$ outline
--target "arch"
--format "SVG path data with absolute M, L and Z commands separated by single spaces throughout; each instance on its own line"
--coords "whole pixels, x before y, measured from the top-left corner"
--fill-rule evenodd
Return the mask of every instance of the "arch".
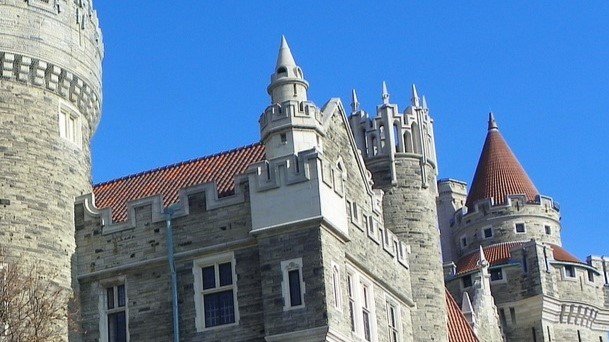
M 393 136 L 395 140 L 394 144 L 395 146 L 395 151 L 398 152 L 403 152 L 403 143 L 401 143 L 401 135 L 399 134 L 399 130 L 398 123 L 396 122 L 394 122 L 393 127 Z
M 417 123 L 413 122 L 411 126 L 413 145 L 413 152 L 417 154 L 422 154 L 421 142 L 421 138 L 419 128 Z
M 414 152 L 411 132 L 407 130 L 404 131 L 403 137 L 405 149 L 406 154 L 407 153 L 412 153 Z
M 277 69 L 277 74 L 287 73 L 287 68 L 284 66 L 282 66 Z

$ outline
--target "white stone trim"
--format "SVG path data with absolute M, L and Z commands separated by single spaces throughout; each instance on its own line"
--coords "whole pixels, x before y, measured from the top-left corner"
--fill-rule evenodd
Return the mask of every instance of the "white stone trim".
M 193 261 L 193 266 L 192 270 L 194 278 L 194 282 L 193 286 L 194 290 L 195 312 L 195 323 L 197 332 L 213 330 L 239 325 L 239 314 L 237 278 L 236 269 L 236 262 L 233 251 L 225 253 L 219 254 L 204 257 Z M 233 323 L 209 327 L 205 327 L 205 319 L 204 296 L 205 294 L 228 290 L 232 288 L 233 294 L 235 322 Z M 232 284 L 221 287 L 219 283 L 218 265 L 230 261 L 232 270 Z M 214 266 L 214 270 L 216 278 L 216 287 L 212 289 L 203 290 L 202 269 L 209 266 Z
M 286 311 L 305 308 L 304 294 L 306 293 L 305 284 L 303 277 L 303 262 L 301 257 L 298 258 L 287 260 L 281 262 L 282 282 L 281 284 L 282 288 L 282 295 L 284 302 L 283 311 Z M 300 287 L 301 305 L 291 306 L 290 299 L 289 272 L 297 269 L 299 273 Z
M 514 225 L 514 233 L 517 234 L 526 234 L 527 232 L 527 227 L 525 222 L 515 222 Z M 518 232 L 517 229 L 517 225 L 520 225 L 518 224 L 522 224 L 524 229 L 524 231 L 522 232 Z
M 385 292 L 385 297 L 387 317 L 387 330 L 390 335 L 391 326 L 390 307 L 393 307 L 396 315 L 395 320 L 396 325 L 395 329 L 397 330 L 397 341 L 403 341 L 403 337 L 402 312 L 402 308 L 398 301 L 393 297 Z M 391 341 L 391 336 L 389 335 L 389 341 Z
M 351 331 L 352 339 L 358 341 L 364 341 L 364 333 L 363 314 L 364 310 L 368 312 L 369 316 L 370 332 L 370 341 L 377 341 L 378 339 L 375 298 L 374 293 L 374 287 L 375 285 L 372 280 L 368 278 L 362 273 L 357 270 L 351 265 L 347 265 L 347 274 L 351 279 L 353 299 L 354 326 L 355 332 Z M 364 307 L 364 288 L 366 288 L 368 307 Z
M 492 267 L 494 268 L 489 268 L 489 279 L 491 284 L 496 284 L 507 283 L 507 274 L 504 267 Z M 502 279 L 496 280 L 492 280 L 491 271 L 493 271 L 497 270 L 498 269 L 501 271 Z
M 485 240 L 490 239 L 494 237 L 494 230 L 492 226 L 486 226 L 481 228 L 481 235 L 483 240 Z M 492 234 L 488 237 L 486 236 L 485 231 L 487 230 L 490 229 L 491 233 Z

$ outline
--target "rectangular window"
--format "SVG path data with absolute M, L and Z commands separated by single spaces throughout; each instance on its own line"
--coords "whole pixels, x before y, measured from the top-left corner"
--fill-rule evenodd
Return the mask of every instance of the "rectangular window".
M 304 300 L 305 286 L 303 279 L 302 266 L 303 268 L 302 258 L 298 258 L 281 262 L 281 270 L 283 275 L 282 290 L 284 301 L 284 311 L 287 310 L 302 308 L 305 306 Z
M 594 282 L 594 272 L 590 270 L 587 270 L 588 280 L 590 282 Z
M 354 291 L 353 276 L 349 274 L 347 277 L 348 288 L 349 304 L 349 311 L 351 330 L 353 332 L 355 332 L 355 302 Z
M 499 281 L 503 280 L 504 278 L 503 272 L 502 268 L 498 268 L 494 269 L 491 269 L 490 272 L 490 278 L 492 282 Z
M 397 342 L 400 340 L 399 335 L 399 330 L 398 326 L 399 322 L 399 310 L 397 306 L 393 303 L 388 301 L 387 304 L 387 311 L 388 333 L 390 342 Z
M 370 305 L 369 290 L 367 285 L 362 284 L 362 309 L 363 327 L 364 339 L 367 341 L 371 341 L 370 310 Z
M 515 229 L 516 233 L 524 233 L 526 232 L 526 228 L 524 223 L 516 223 L 515 225 Z
M 467 247 L 467 238 L 466 236 L 462 236 L 460 240 L 461 242 L 461 247 L 463 248 Z
M 515 308 L 511 307 L 509 308 L 510 312 L 510 313 L 512 324 L 516 324 L 516 317 Z
M 469 275 L 467 275 L 463 276 L 462 280 L 463 288 L 467 288 L 472 286 L 472 278 L 471 274 Z
M 483 231 L 483 235 L 485 239 L 491 238 L 493 235 L 493 231 L 491 227 L 487 228 L 486 227 Z
M 545 233 L 548 235 L 552 234 L 551 233 L 551 227 L 547 225 L 545 227 Z
M 107 325 L 106 338 L 108 342 L 127 342 L 127 326 L 126 303 L 125 285 L 122 284 L 115 285 L 106 287 L 105 291 L 106 307 L 106 321 Z
M 229 325 L 237 324 L 239 318 L 238 313 L 235 262 L 233 252 L 195 260 L 193 264 L 193 272 L 195 279 L 195 303 L 197 331 L 201 331 L 212 328 Z
M 79 146 L 80 146 L 80 128 L 78 116 L 75 112 L 63 106 L 59 111 L 58 120 L 59 136 L 64 139 Z
M 565 272 L 565 276 L 569 278 L 575 278 L 576 276 L 576 274 L 575 267 L 571 265 L 565 265 L 564 268 Z

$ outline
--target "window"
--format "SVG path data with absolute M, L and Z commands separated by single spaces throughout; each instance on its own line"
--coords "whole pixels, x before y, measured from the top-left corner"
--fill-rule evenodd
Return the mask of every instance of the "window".
M 493 232 L 492 227 L 488 227 L 483 230 L 483 235 L 484 239 L 487 239 L 493 237 Z
M 364 339 L 367 341 L 371 341 L 371 324 L 370 320 L 371 320 L 370 308 L 371 302 L 369 285 L 365 284 L 361 284 L 362 294 L 362 309 L 363 331 Z
M 194 261 L 193 272 L 195 279 L 195 303 L 197 331 L 202 331 L 207 329 L 230 325 L 237 324 L 239 319 L 238 313 L 235 262 L 233 253 L 231 252 Z
M 353 332 L 355 332 L 355 299 L 354 288 L 353 277 L 350 273 L 347 277 L 348 288 L 349 304 L 349 311 L 351 330 Z
M 588 280 L 588 281 L 593 283 L 594 281 L 594 272 L 591 270 L 587 270 Z
M 282 290 L 284 301 L 284 310 L 289 310 L 303 308 L 305 307 L 304 299 L 305 285 L 302 274 L 302 258 L 298 258 L 280 262 L 283 276 L 282 286 Z
M 111 342 L 125 342 L 129 341 L 128 330 L 128 314 L 126 289 L 124 280 L 123 278 L 105 282 L 101 284 L 100 308 L 103 308 L 103 312 L 100 313 L 100 320 L 99 324 L 100 334 L 100 341 Z
M 465 275 L 464 277 L 463 275 L 462 282 L 463 288 L 467 288 L 472 286 L 472 276 L 470 275 Z
M 61 108 L 59 112 L 58 120 L 59 132 L 60 137 L 80 147 L 80 126 L 78 116 L 75 111 L 72 111 L 67 108 Z
M 356 271 L 353 267 L 347 266 L 348 272 L 347 281 L 348 279 L 349 305 L 349 315 L 351 326 L 351 330 L 356 340 L 377 341 L 376 330 L 376 320 L 374 302 L 373 283 L 362 274 Z
M 574 278 L 576 277 L 576 273 L 575 268 L 573 265 L 566 265 L 564 266 L 565 276 L 568 278 Z
M 388 334 L 390 342 L 396 342 L 401 341 L 401 330 L 400 325 L 401 319 L 400 310 L 399 306 L 395 300 L 389 299 L 387 301 L 387 314 Z
M 526 228 L 524 223 L 516 223 L 515 225 L 515 229 L 516 233 L 524 233 L 526 232 Z
M 332 268 L 332 278 L 333 290 L 334 306 L 339 310 L 341 310 L 341 306 L 340 275 L 340 270 L 338 266 L 338 265 L 333 263 Z
M 285 133 L 281 133 L 280 135 L 280 139 L 282 144 L 287 144 L 287 134 Z
M 462 236 L 460 239 L 461 247 L 463 248 L 467 247 L 467 238 L 466 236 Z
M 550 235 L 551 233 L 551 227 L 547 225 L 545 227 L 545 234 Z
M 510 312 L 510 313 L 512 324 L 516 324 L 516 317 L 515 308 L 511 307 L 509 308 Z
M 498 268 L 494 269 L 491 269 L 490 272 L 490 278 L 491 282 L 496 282 L 501 281 L 504 279 L 503 270 L 502 268 Z

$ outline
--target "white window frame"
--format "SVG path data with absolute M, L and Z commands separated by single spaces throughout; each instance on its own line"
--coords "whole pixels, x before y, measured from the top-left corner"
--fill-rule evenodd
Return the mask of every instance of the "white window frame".
M 108 329 L 108 314 L 124 311 L 125 312 L 126 328 L 126 338 L 127 342 L 130 342 L 129 325 L 129 307 L 128 303 L 129 299 L 128 294 L 128 286 L 125 276 L 102 280 L 98 284 L 99 302 L 98 300 L 99 324 L 100 342 L 109 342 Z M 124 286 L 125 296 L 125 306 L 123 307 L 111 309 L 112 310 L 107 309 L 107 289 L 111 287 L 117 288 L 120 284 Z
M 281 284 L 282 288 L 282 295 L 284 300 L 284 304 L 283 311 L 295 310 L 305 308 L 305 300 L 304 296 L 306 292 L 305 283 L 303 279 L 303 264 L 302 257 L 298 258 L 287 260 L 281 262 L 282 282 Z M 290 300 L 289 276 L 289 272 L 297 269 L 299 273 L 301 305 L 292 306 Z
M 60 103 L 58 111 L 58 125 L 59 135 L 63 140 L 68 142 L 74 145 L 80 149 L 82 145 L 82 128 L 80 116 L 77 110 L 68 105 L 64 103 Z M 70 126 L 70 122 L 72 123 Z
M 341 273 L 340 268 L 338 264 L 334 262 L 331 263 L 332 269 L 332 291 L 334 304 L 334 308 L 341 312 L 342 312 L 342 293 L 341 289 L 342 289 Z
M 194 278 L 195 321 L 197 332 L 201 332 L 235 326 L 239 324 L 238 286 L 237 286 L 236 263 L 233 252 L 219 254 L 205 257 L 193 261 L 193 266 L 192 270 Z M 220 325 L 209 327 L 205 327 L 205 316 L 204 295 L 229 290 L 231 288 L 233 292 L 233 297 L 235 321 L 234 323 Z M 222 264 L 230 261 L 232 270 L 232 277 L 233 281 L 231 285 L 220 286 L 218 276 L 218 265 Z M 203 290 L 202 268 L 214 266 L 217 286 L 215 288 Z
M 347 267 L 347 275 L 351 278 L 352 294 L 349 299 L 353 306 L 354 325 L 355 331 L 351 331 L 354 340 L 362 341 L 366 341 L 364 337 L 363 313 L 365 309 L 368 314 L 370 329 L 370 341 L 374 342 L 378 340 L 377 323 L 375 299 L 373 282 L 354 268 L 349 265 Z M 368 307 L 364 307 L 364 286 L 367 290 Z
M 384 233 L 382 237 L 383 245 L 383 249 L 391 255 L 392 257 L 395 256 L 394 245 L 394 241 L 392 232 L 389 229 L 385 228 Z
M 577 267 L 576 267 L 573 265 L 568 265 L 564 264 L 562 268 L 563 277 L 565 280 L 576 281 L 578 277 L 577 276 Z M 567 267 L 572 267 L 574 276 L 572 277 L 568 275 L 567 271 Z
M 403 340 L 402 320 L 401 307 L 399 303 L 396 299 L 392 297 L 388 294 L 385 294 L 386 303 L 387 321 L 387 325 L 388 341 L 393 342 L 392 337 L 392 332 L 395 330 L 397 334 L 395 342 L 399 342 Z M 391 308 L 394 308 L 395 318 L 394 316 L 396 326 L 394 328 L 391 323 Z
M 495 284 L 502 283 L 506 283 L 507 281 L 507 275 L 504 267 L 498 267 L 500 268 L 495 268 L 489 269 L 489 275 L 490 283 Z M 493 271 L 497 270 L 498 269 L 501 271 L 502 279 L 496 280 L 492 280 L 492 278 L 490 272 Z
M 379 232 L 378 228 L 380 224 L 371 216 L 369 216 L 368 219 L 369 221 L 367 231 L 368 236 L 376 243 L 379 244 L 380 242 L 378 236 Z
M 526 234 L 527 230 L 526 224 L 523 222 L 518 222 L 514 223 L 514 230 L 515 234 Z M 518 232 L 517 229 L 517 225 L 520 225 L 518 224 L 522 224 L 524 229 L 524 231 L 522 232 Z
M 486 240 L 486 239 L 490 239 L 494 237 L 494 230 L 492 226 L 488 226 L 490 227 L 486 227 L 482 228 L 481 234 L 483 239 Z M 490 229 L 491 233 L 492 234 L 488 237 L 486 236 L 485 231 Z
M 586 283 L 590 285 L 594 285 L 596 281 L 596 276 L 595 272 L 589 269 L 586 269 L 585 278 Z M 594 280 L 590 281 L 589 276 L 590 278 L 590 274 L 592 274 L 593 279 Z
M 408 269 L 409 267 L 408 258 L 407 254 L 410 253 L 410 247 L 403 242 L 404 241 L 399 241 L 398 247 L 399 249 L 397 252 L 397 258 L 398 262 Z

